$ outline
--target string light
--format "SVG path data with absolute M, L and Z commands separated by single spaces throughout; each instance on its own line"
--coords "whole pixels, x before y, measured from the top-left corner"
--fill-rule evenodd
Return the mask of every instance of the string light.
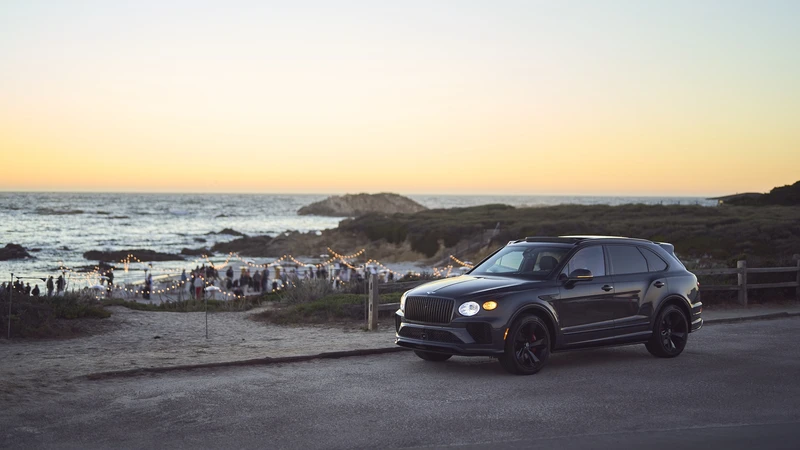
M 462 266 L 470 268 L 472 268 L 475 266 L 466 262 L 462 261 L 453 255 L 450 255 L 450 259 L 451 259 Z

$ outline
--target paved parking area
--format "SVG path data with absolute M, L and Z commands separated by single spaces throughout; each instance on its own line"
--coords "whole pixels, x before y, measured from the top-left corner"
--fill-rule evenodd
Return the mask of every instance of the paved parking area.
M 17 398 L 0 410 L 0 448 L 52 447 L 57 448 L 371 448 L 464 446 L 490 448 L 719 448 L 797 448 L 800 437 L 800 347 L 795 344 L 800 329 L 800 317 L 707 326 L 692 336 L 683 356 L 670 360 L 651 358 L 642 345 L 554 354 L 548 367 L 533 377 L 518 377 L 505 374 L 496 362 L 487 358 L 455 358 L 442 364 L 422 362 L 409 352 L 282 365 L 186 371 L 98 381 L 74 380 Z

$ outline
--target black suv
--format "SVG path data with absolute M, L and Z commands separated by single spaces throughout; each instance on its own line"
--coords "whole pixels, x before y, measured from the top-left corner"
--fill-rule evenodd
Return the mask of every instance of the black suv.
M 532 237 L 510 242 L 478 264 L 465 275 L 426 283 L 403 294 L 400 308 L 396 313 L 396 344 L 415 350 L 419 357 L 428 361 L 444 361 L 454 355 L 497 356 L 505 369 L 514 374 L 534 374 L 546 364 L 551 352 L 596 346 L 644 343 L 651 354 L 660 357 L 676 357 L 685 348 L 688 334 L 702 327 L 701 306 L 697 277 L 688 271 L 674 254 L 673 245 L 629 238 L 591 236 L 568 236 L 564 237 Z

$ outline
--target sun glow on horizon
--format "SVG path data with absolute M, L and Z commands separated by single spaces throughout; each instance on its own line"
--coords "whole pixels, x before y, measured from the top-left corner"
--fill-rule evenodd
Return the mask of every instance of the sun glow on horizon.
M 194 2 L 116 4 L 33 1 L 0 6 L 0 191 L 253 192 L 331 193 L 391 191 L 412 194 L 714 195 L 750 191 L 761 192 L 800 180 L 800 30 L 795 23 L 800 4 L 773 2 L 734 6 L 727 2 L 650 4 L 628 1 L 564 5 L 547 2 L 513 2 L 504 4 L 404 2 L 400 4 L 306 2 L 303 6 L 243 1 L 238 7 L 197 6 Z

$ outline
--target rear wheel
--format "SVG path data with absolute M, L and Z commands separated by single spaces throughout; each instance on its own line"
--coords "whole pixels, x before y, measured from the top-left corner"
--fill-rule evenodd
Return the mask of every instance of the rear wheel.
M 500 358 L 501 365 L 510 373 L 520 375 L 533 375 L 543 368 L 550 356 L 550 338 L 548 329 L 544 321 L 536 316 L 525 316 L 516 320 L 510 329 L 505 344 L 504 354 Z
M 415 350 L 414 353 L 420 358 L 426 361 L 437 362 L 442 362 L 449 359 L 453 356 L 449 354 L 444 354 Z
M 653 333 L 650 340 L 645 344 L 648 351 L 653 355 L 657 357 L 670 358 L 678 356 L 683 350 L 687 342 L 688 332 L 688 321 L 683 311 L 678 307 L 674 305 L 669 305 L 662 310 L 657 317 L 655 323 Z

